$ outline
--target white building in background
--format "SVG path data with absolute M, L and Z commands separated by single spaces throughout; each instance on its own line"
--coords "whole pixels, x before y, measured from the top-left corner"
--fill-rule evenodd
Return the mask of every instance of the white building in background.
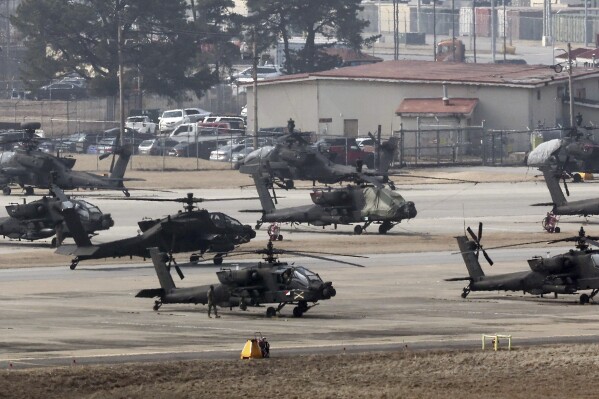
M 545 65 L 530 65 L 450 63 L 422 61 L 388 61 L 373 64 L 342 68 L 317 73 L 290 75 L 258 82 L 258 119 L 260 128 L 285 126 L 289 118 L 295 119 L 297 129 L 342 136 L 352 137 L 375 131 L 380 124 L 385 135 L 400 129 L 400 125 L 410 129 L 416 128 L 417 120 L 430 125 L 440 124 L 436 119 L 443 120 L 443 125 L 478 126 L 482 124 L 491 129 L 533 129 L 540 124 L 548 126 L 569 124 L 568 75 L 566 71 L 556 73 Z M 579 67 L 573 69 L 574 114 L 581 112 L 584 121 L 599 124 L 599 69 Z M 248 126 L 253 126 L 253 94 L 248 86 Z M 439 116 L 427 111 L 426 104 L 432 104 L 439 112 Z M 444 85 L 449 103 L 443 107 Z M 462 100 L 452 103 L 451 98 Z

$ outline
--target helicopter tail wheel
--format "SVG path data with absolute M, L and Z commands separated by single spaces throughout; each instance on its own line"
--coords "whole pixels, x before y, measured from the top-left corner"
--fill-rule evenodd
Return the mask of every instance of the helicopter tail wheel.
M 56 248 L 57 246 L 57 240 L 55 236 L 53 239 L 52 237 L 51 244 L 51 248 Z
M 11 194 L 11 188 L 8 186 L 6 186 L 2 188 L 3 195 L 6 195 L 7 196 Z
M 223 255 L 219 253 L 218 254 L 214 256 L 213 261 L 214 264 L 217 265 L 221 265 L 223 262 Z
M 363 230 L 362 226 L 358 225 L 357 224 L 354 228 L 354 234 L 357 235 L 361 235 L 363 231 Z
M 588 304 L 590 299 L 589 295 L 587 294 L 581 294 L 580 297 L 579 302 L 581 305 Z
M 247 304 L 243 301 L 242 301 L 239 306 L 240 310 L 245 311 L 247 310 Z
M 79 260 L 76 258 L 72 260 L 70 267 L 71 270 L 74 270 L 78 264 Z
M 30 186 L 26 186 L 24 190 L 25 191 L 25 195 L 28 196 L 33 195 L 34 193 L 34 188 Z
M 276 309 L 273 307 L 268 307 L 266 311 L 266 316 L 269 318 L 276 316 Z
M 154 311 L 158 311 L 162 304 L 162 302 L 158 300 L 156 300 L 154 305 L 153 308 Z
M 461 296 L 464 300 L 467 297 L 470 292 L 470 289 L 466 288 L 464 288 L 462 293 Z

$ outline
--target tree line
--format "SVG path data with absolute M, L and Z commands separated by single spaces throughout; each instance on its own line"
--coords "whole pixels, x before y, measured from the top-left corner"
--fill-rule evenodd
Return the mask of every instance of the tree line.
M 285 62 L 283 66 L 288 74 L 331 69 L 339 60 L 320 51 L 322 47 L 315 40 L 318 34 L 358 50 L 376 38 L 362 38 L 362 32 L 368 23 L 359 17 L 360 0 L 247 0 L 248 16 L 231 12 L 235 4 L 232 0 L 22 0 L 10 22 L 19 31 L 27 50 L 21 68 L 21 75 L 31 88 L 39 87 L 42 83 L 72 74 L 83 76 L 93 94 L 115 96 L 118 92 L 119 47 L 126 91 L 141 86 L 145 92 L 181 99 L 191 90 L 199 97 L 207 90 L 228 76 L 234 63 L 239 57 L 239 40 L 256 45 L 258 54 L 265 51 L 281 40 L 284 45 Z M 304 47 L 297 52 L 290 48 L 290 38 L 295 36 L 305 37 Z

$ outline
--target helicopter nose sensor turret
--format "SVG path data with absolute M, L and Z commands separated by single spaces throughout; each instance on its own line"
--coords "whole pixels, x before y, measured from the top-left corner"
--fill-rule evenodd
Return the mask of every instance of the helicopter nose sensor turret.
M 410 201 L 408 201 L 399 209 L 400 217 L 403 219 L 410 219 L 416 217 L 417 213 L 414 202 Z

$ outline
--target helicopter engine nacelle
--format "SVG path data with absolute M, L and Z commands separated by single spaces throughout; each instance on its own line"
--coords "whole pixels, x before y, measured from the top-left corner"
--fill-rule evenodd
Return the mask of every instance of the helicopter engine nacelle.
M 320 190 L 316 190 L 310 194 L 312 200 L 314 204 L 324 206 L 345 206 L 351 204 L 351 194 L 347 191 L 344 190 L 332 191 L 329 192 Z
M 43 205 L 39 204 L 32 204 L 25 204 L 11 205 L 7 206 L 7 211 L 10 216 L 14 218 L 21 219 L 26 219 L 37 218 L 45 214 L 45 209 Z
M 244 285 L 252 285 L 260 280 L 260 275 L 256 269 L 246 269 L 236 270 L 226 269 L 218 272 L 217 273 L 218 278 L 221 283 L 225 285 L 231 285 L 231 284 L 243 286 Z
M 555 274 L 562 273 L 566 271 L 571 267 L 572 267 L 573 263 L 570 259 L 564 256 L 555 256 L 557 257 L 546 258 L 538 257 L 534 257 L 528 260 L 529 265 L 532 271 L 541 273 L 546 274 Z

